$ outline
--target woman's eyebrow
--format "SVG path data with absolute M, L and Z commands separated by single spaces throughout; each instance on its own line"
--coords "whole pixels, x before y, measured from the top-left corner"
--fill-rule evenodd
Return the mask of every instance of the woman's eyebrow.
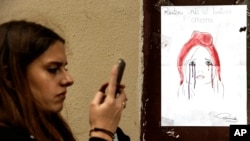
M 194 61 L 197 59 L 195 58 L 191 58 L 187 60 L 187 62 Z
M 51 61 L 46 64 L 51 65 L 64 66 L 62 65 L 66 66 L 68 63 L 69 62 L 57 61 Z

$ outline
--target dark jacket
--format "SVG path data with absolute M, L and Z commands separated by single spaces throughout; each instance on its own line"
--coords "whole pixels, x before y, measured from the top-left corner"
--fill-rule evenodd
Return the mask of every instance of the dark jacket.
M 14 129 L 16 128 L 11 128 L 0 126 L 0 141 L 35 141 L 34 137 L 25 133 L 20 130 Z M 118 140 L 121 141 L 130 141 L 130 139 L 127 135 L 126 136 L 120 128 L 118 128 L 116 134 L 117 132 L 118 138 Z M 104 141 L 106 140 L 99 138 L 95 138 L 93 137 L 88 140 L 90 141 Z

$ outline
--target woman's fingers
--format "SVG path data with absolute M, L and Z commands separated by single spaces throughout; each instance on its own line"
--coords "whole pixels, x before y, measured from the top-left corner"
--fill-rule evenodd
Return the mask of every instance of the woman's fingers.
M 99 90 L 100 91 L 104 93 L 105 93 L 106 89 L 108 85 L 108 82 L 107 82 L 103 84 Z
M 120 88 L 120 93 L 118 97 L 116 98 L 117 102 L 117 103 L 121 104 L 121 105 L 123 109 L 127 106 L 126 105 L 127 98 L 124 90 L 125 86 L 124 88 Z
M 102 95 L 104 94 L 100 91 L 98 91 L 94 97 L 91 103 L 95 105 L 100 105 L 103 101 L 105 97 L 105 95 Z
M 110 77 L 108 85 L 107 97 L 114 98 L 115 98 L 116 92 L 117 84 L 116 80 L 117 81 L 118 70 L 118 66 L 116 65 L 114 65 L 111 71 Z

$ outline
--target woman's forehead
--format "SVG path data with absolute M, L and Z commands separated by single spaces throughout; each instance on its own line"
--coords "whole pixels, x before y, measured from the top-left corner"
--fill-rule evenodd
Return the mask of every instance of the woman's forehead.
M 205 58 L 209 57 L 210 59 L 210 54 L 206 48 L 201 46 L 196 46 L 192 48 L 189 52 L 186 57 L 186 59 L 195 58 L 204 58 L 207 57 Z
M 48 62 L 46 63 L 55 62 L 60 62 L 64 64 L 67 64 L 67 56 L 66 56 L 64 44 L 58 41 L 59 42 L 57 42 L 53 44 L 41 55 L 35 60 L 39 60 L 37 61 L 45 63 Z

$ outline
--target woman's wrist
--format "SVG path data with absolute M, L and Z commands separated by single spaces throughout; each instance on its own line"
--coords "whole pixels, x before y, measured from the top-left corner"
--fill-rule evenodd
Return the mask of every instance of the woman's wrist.
M 94 128 L 90 130 L 89 135 L 91 137 L 97 137 L 102 138 L 108 141 L 113 141 L 114 137 L 114 133 L 113 133 L 110 131 L 105 129 L 99 128 Z

